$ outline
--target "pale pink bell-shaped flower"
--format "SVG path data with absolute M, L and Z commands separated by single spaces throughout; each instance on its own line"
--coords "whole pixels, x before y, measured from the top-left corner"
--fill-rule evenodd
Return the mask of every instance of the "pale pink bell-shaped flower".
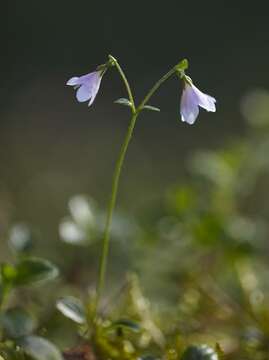
M 216 99 L 202 92 L 195 86 L 188 77 L 184 82 L 184 87 L 181 99 L 181 111 L 180 109 L 181 116 L 181 120 L 190 124 L 194 124 L 195 121 L 199 113 L 199 106 L 210 112 L 216 112 L 216 107 L 215 105 Z
M 79 102 L 84 102 L 90 100 L 88 104 L 89 107 L 93 102 L 94 101 L 99 89 L 100 85 L 102 79 L 103 71 L 97 71 L 78 77 L 73 77 L 67 81 L 66 85 L 68 85 L 73 86 L 76 90 L 77 88 L 76 97 Z

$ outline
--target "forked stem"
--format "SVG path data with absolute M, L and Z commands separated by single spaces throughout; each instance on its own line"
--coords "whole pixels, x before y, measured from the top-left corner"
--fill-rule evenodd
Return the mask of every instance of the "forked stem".
M 176 67 L 174 67 L 159 80 L 154 85 L 150 90 L 137 108 L 135 106 L 134 98 L 127 78 L 118 62 L 113 56 L 109 55 L 109 60 L 113 66 L 115 66 L 119 73 L 125 85 L 129 98 L 131 106 L 132 114 L 129 126 L 119 153 L 119 155 L 116 163 L 112 181 L 111 197 L 108 205 L 108 209 L 104 233 L 98 278 L 96 299 L 94 311 L 94 320 L 96 321 L 99 305 L 105 282 L 108 255 L 109 251 L 110 233 L 113 214 L 116 202 L 121 172 L 128 147 L 131 140 L 137 119 L 140 113 L 146 104 L 162 84 L 176 72 Z

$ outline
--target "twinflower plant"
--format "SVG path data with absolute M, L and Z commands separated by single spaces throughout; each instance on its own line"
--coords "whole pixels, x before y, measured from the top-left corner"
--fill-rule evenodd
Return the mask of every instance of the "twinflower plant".
M 188 68 L 188 60 L 184 59 L 174 66 L 154 84 L 141 102 L 137 105 L 131 88 L 128 80 L 118 61 L 113 56 L 109 55 L 107 62 L 97 67 L 96 71 L 90 73 L 82 76 L 77 76 L 73 77 L 67 81 L 67 85 L 75 87 L 76 93 L 76 97 L 79 102 L 84 102 L 89 101 L 88 105 L 91 106 L 95 99 L 99 90 L 102 78 L 108 69 L 116 68 L 125 86 L 127 92 L 128 98 L 121 98 L 115 101 L 116 103 L 130 107 L 131 112 L 130 121 L 128 129 L 120 149 L 119 155 L 116 163 L 112 183 L 111 195 L 109 201 L 104 233 L 102 246 L 97 287 L 97 292 L 93 318 L 96 320 L 98 313 L 100 300 L 104 286 L 109 248 L 111 226 L 113 214 L 116 202 L 121 172 L 128 147 L 133 134 L 137 119 L 143 110 L 160 111 L 159 109 L 148 104 L 149 101 L 162 84 L 174 76 L 178 78 L 183 84 L 183 89 L 181 101 L 181 120 L 189 124 L 193 124 L 199 113 L 199 106 L 208 111 L 215 112 L 216 110 L 215 104 L 216 100 L 212 97 L 203 93 L 193 85 L 192 80 L 185 73 Z

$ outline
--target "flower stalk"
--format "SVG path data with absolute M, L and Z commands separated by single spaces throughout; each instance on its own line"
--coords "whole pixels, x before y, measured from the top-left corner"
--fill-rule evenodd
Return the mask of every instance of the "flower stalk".
M 112 186 L 110 199 L 108 207 L 107 216 L 105 226 L 100 264 L 98 279 L 96 299 L 95 312 L 94 317 L 96 317 L 97 311 L 104 285 L 107 265 L 107 261 L 109 249 L 110 233 L 113 214 L 116 202 L 121 172 L 125 157 L 135 126 L 138 114 L 134 113 L 131 118 L 129 126 L 125 137 L 119 153 L 118 159 L 116 163 L 112 181 Z
M 154 94 L 164 82 L 177 72 L 176 66 L 174 67 L 159 80 L 155 83 L 137 108 L 136 108 L 130 85 L 127 78 L 117 60 L 110 55 L 108 56 L 112 66 L 114 65 L 118 71 L 125 85 L 131 105 L 132 115 L 130 121 L 129 126 L 119 153 L 118 159 L 116 163 L 112 182 L 112 186 L 105 227 L 99 271 L 98 278 L 94 319 L 96 319 L 101 296 L 104 287 L 107 264 L 107 261 L 109 250 L 110 233 L 113 214 L 116 202 L 121 172 L 129 144 L 131 140 L 136 123 L 138 117 L 143 108 Z
M 96 297 L 93 312 L 93 319 L 96 324 L 100 301 L 104 286 L 107 266 L 107 261 L 109 252 L 110 234 L 113 214 L 116 203 L 121 173 L 129 144 L 131 140 L 138 117 L 144 109 L 156 110 L 156 108 L 147 105 L 147 103 L 164 82 L 165 82 L 175 74 L 183 81 L 185 85 L 181 101 L 181 119 L 192 125 L 199 113 L 198 106 L 202 107 L 208 111 L 215 111 L 215 99 L 203 93 L 194 86 L 190 78 L 185 75 L 185 71 L 188 67 L 188 62 L 185 58 L 172 68 L 153 85 L 139 105 L 136 108 L 134 97 L 128 80 L 118 61 L 111 55 L 109 55 L 107 63 L 100 65 L 94 72 L 78 77 L 73 77 L 67 81 L 67 85 L 73 86 L 77 90 L 76 97 L 79 102 L 89 101 L 89 106 L 93 103 L 99 90 L 102 78 L 106 71 L 111 67 L 116 68 L 125 86 L 129 100 L 123 98 L 124 104 L 129 106 L 132 114 L 129 125 L 116 162 L 112 182 L 111 194 L 107 212 L 99 268 Z
M 126 76 L 120 65 L 116 59 L 111 55 L 109 55 L 109 61 L 110 61 L 112 66 L 115 66 L 119 73 L 125 85 L 128 95 L 131 104 L 131 108 L 134 115 L 136 113 L 136 109 L 134 99 L 130 85 Z

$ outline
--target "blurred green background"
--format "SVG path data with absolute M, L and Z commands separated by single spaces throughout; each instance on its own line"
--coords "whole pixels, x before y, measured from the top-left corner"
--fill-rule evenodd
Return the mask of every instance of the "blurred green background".
M 251 358 L 254 350 L 258 360 L 267 359 L 269 338 L 268 318 L 268 231 L 269 75 L 268 68 L 269 58 L 268 5 L 261 1 L 258 6 L 246 1 L 228 2 L 141 2 L 45 1 L 13 1 L 6 3 L 1 64 L 0 171 L 0 261 L 10 260 L 14 254 L 6 243 L 28 237 L 28 227 L 34 242 L 33 254 L 53 260 L 61 269 L 61 277 L 44 299 L 40 294 L 27 298 L 31 305 L 36 299 L 43 315 L 42 326 L 48 330 L 49 337 L 65 348 L 70 338 L 61 338 L 63 325 L 54 309 L 55 299 L 61 295 L 78 293 L 83 297 L 95 283 L 106 204 L 109 197 L 113 168 L 129 119 L 129 110 L 112 102 L 125 94 L 125 90 L 115 70 L 109 71 L 103 79 L 100 91 L 92 108 L 77 102 L 72 89 L 64 85 L 71 76 L 88 73 L 107 60 L 108 53 L 115 56 L 126 72 L 137 99 L 141 99 L 155 81 L 182 58 L 189 58 L 189 74 L 199 88 L 217 99 L 217 114 L 201 112 L 195 126 L 189 126 L 181 122 L 179 112 L 181 86 L 177 79 L 170 79 L 151 100 L 151 104 L 161 108 L 161 113 L 144 112 L 138 121 L 123 170 L 112 236 L 108 288 L 112 294 L 124 283 L 127 270 L 138 273 L 143 291 L 163 312 L 165 320 L 161 326 L 168 339 L 179 334 L 209 341 L 221 339 L 231 358 L 240 352 L 242 359 Z M 45 307 L 48 301 L 51 313 L 47 320 Z
M 128 155 L 122 178 L 118 204 L 120 208 L 134 216 L 162 198 L 168 189 L 181 181 L 188 172 L 187 160 L 197 149 L 218 149 L 236 136 L 245 137 L 246 125 L 240 109 L 240 101 L 245 94 L 256 88 L 267 88 L 269 78 L 268 67 L 268 42 L 267 7 L 261 3 L 258 8 L 249 2 L 239 1 L 234 3 L 206 1 L 202 2 L 135 2 L 51 1 L 41 2 L 29 1 L 8 1 L 4 30 L 5 38 L 4 55 L 1 59 L 2 70 L 0 140 L 0 213 L 2 240 L 4 242 L 8 225 L 14 222 L 26 222 L 37 231 L 38 247 L 60 260 L 58 226 L 61 219 L 67 212 L 67 203 L 70 197 L 76 194 L 89 194 L 104 208 L 109 195 L 113 167 L 128 121 L 128 110 L 113 104 L 114 100 L 126 94 L 115 70 L 109 72 L 103 81 L 101 90 L 92 109 L 76 102 L 73 91 L 65 86 L 66 80 L 72 76 L 87 73 L 106 60 L 108 53 L 114 54 L 125 69 L 133 86 L 138 99 L 142 97 L 151 85 L 171 66 L 186 56 L 190 62 L 189 73 L 200 88 L 217 98 L 218 103 L 216 116 L 202 111 L 196 125 L 191 127 L 181 123 L 179 115 L 180 84 L 174 79 L 169 81 L 152 100 L 152 104 L 161 107 L 161 113 L 144 113 L 139 120 Z M 6 253 L 2 251 L 1 256 L 5 258 Z

